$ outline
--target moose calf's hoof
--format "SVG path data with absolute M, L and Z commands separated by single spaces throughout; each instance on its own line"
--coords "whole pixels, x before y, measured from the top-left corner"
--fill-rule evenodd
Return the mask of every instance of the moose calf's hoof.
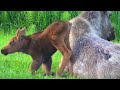
M 55 76 L 55 73 L 53 72 L 48 73 L 50 74 L 43 74 L 43 76 L 49 75 L 48 76 L 50 75 Z

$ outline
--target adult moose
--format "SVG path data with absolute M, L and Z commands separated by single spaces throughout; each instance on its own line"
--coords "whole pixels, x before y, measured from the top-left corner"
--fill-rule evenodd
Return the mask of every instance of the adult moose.
M 73 74 L 79 76 L 77 77 L 91 78 L 107 79 L 120 78 L 120 46 L 108 41 L 109 40 L 113 40 L 115 37 L 114 33 L 114 29 L 109 19 L 110 13 L 107 11 L 83 11 L 80 15 L 75 18 L 69 21 L 72 23 L 72 27 L 71 27 L 69 39 L 72 52 L 71 60 L 70 64 L 74 65 L 73 66 Z M 69 63 L 66 68 L 66 71 L 68 66 L 69 68 Z
M 44 76 L 46 74 L 52 74 L 51 71 L 51 65 L 52 63 L 51 56 L 55 53 L 57 49 L 61 52 L 63 56 L 60 69 L 58 70 L 57 75 L 61 75 L 66 65 L 70 59 L 71 55 L 72 52 L 71 52 L 69 44 L 69 34 L 71 26 L 71 23 L 63 21 L 57 21 L 48 26 L 44 31 L 32 34 L 33 35 L 25 36 L 25 28 L 21 29 L 18 29 L 15 36 L 12 37 L 9 42 L 1 51 L 2 54 L 7 55 L 16 52 L 23 52 L 32 56 L 33 61 L 31 65 L 31 71 L 33 75 L 34 73 L 41 65 L 42 63 L 43 69 Z

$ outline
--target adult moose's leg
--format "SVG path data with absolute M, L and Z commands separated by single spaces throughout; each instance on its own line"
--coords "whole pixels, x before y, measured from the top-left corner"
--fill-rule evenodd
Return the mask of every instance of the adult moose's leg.
M 51 57 L 46 59 L 45 60 L 42 64 L 43 72 L 44 75 L 51 75 L 55 74 L 51 72 L 51 67 L 52 61 Z

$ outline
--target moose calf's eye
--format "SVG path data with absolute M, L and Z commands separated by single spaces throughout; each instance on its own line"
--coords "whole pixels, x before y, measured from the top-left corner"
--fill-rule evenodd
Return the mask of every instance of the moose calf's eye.
M 15 45 L 15 42 L 10 42 L 10 45 Z

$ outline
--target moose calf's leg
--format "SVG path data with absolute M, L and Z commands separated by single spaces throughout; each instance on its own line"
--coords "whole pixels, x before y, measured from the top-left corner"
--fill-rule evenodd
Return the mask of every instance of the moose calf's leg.
M 58 47 L 58 51 L 59 49 L 61 53 L 62 53 L 63 57 L 61 61 L 61 65 L 59 71 L 58 69 L 57 75 L 61 75 L 61 74 L 63 71 L 65 67 L 69 61 L 71 56 L 71 51 L 64 45 L 60 47 Z
M 61 65 L 57 73 L 57 75 L 61 75 L 65 67 L 69 61 L 71 56 L 71 50 L 68 49 L 64 42 L 65 41 L 59 41 L 59 39 L 56 43 L 55 41 L 51 43 L 54 45 L 52 46 L 54 46 L 62 53 L 63 57 L 61 61 Z
M 49 58 L 47 59 L 42 63 L 43 73 L 44 75 L 48 74 L 46 75 L 53 75 L 52 71 L 51 73 L 51 68 L 52 60 L 53 59 Z
M 34 74 L 37 69 L 38 71 L 38 69 L 42 63 L 38 61 L 34 60 L 33 61 L 31 65 L 31 73 Z
M 65 66 L 64 70 L 65 72 L 69 72 L 71 75 L 73 75 L 73 63 L 70 61 L 67 63 L 67 65 Z M 63 61 L 62 61 L 63 60 L 63 57 L 61 59 L 59 67 L 61 67 L 61 65 Z M 70 59 L 71 60 L 71 59 Z
M 64 69 L 65 72 L 69 72 L 69 62 L 68 62 Z M 59 69 L 61 67 L 62 61 L 63 60 L 63 56 L 62 55 L 59 65 Z
M 44 77 L 46 74 L 46 67 L 43 63 L 42 65 L 43 73 Z

